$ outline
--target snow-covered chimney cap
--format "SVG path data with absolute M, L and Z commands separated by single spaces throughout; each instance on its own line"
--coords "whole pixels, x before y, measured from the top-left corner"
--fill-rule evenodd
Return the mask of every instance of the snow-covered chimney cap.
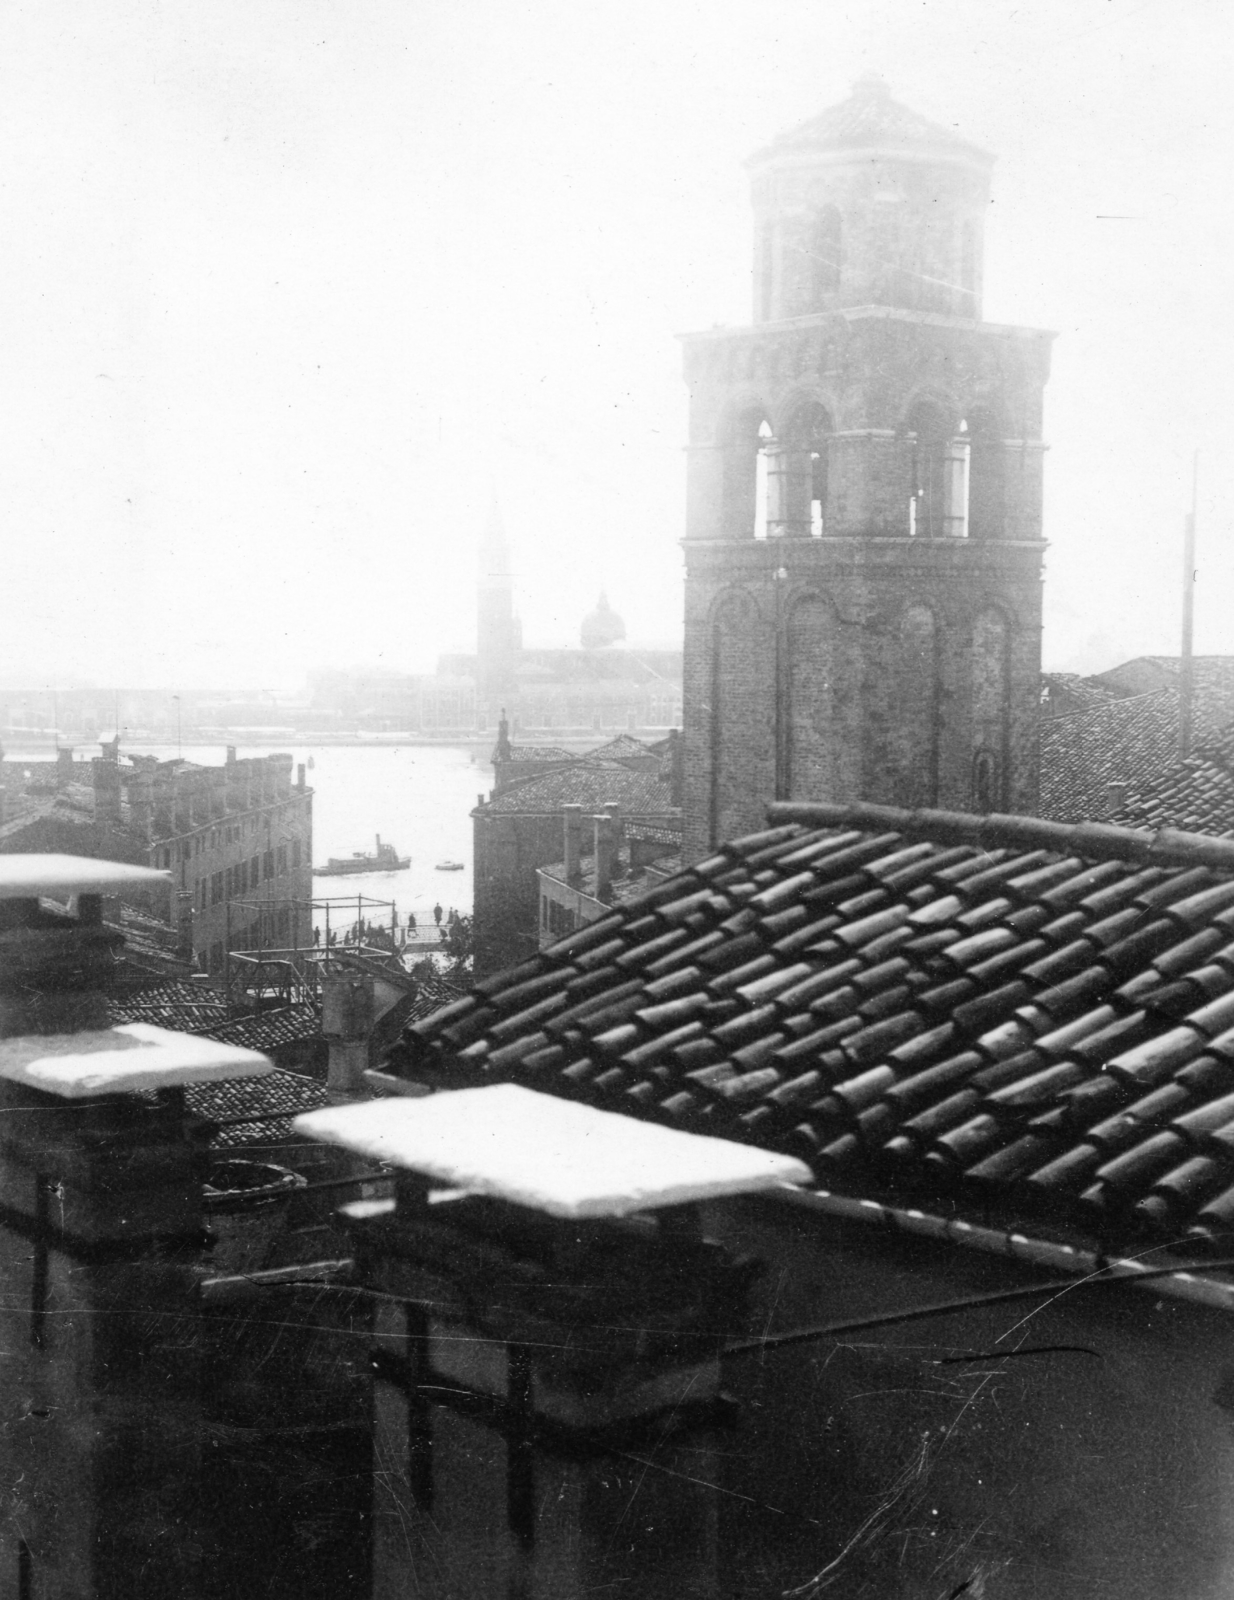
M 0 899 L 29 899 L 41 896 L 58 899 L 77 894 L 112 895 L 131 889 L 146 889 L 171 883 L 169 872 L 132 865 L 63 854 L 15 853 L 0 855 Z

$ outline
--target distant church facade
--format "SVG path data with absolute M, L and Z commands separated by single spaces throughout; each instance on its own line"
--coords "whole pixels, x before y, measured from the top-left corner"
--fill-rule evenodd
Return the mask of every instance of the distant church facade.
M 866 79 L 845 102 L 776 140 L 750 161 L 755 228 L 753 325 L 689 335 L 684 341 L 690 412 L 684 689 L 686 859 L 759 825 L 772 797 L 1032 812 L 1037 809 L 1042 557 L 1042 405 L 1052 334 L 981 321 L 983 239 L 992 157 L 895 102 L 879 79 Z

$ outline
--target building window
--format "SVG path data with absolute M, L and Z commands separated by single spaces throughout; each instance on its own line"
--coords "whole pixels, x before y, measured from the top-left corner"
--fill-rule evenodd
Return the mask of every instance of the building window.
M 263 878 L 268 881 L 273 879 L 275 875 L 275 861 L 274 852 L 272 849 L 264 852 L 263 863 Z
M 205 910 L 207 903 L 207 880 L 204 876 L 198 881 L 199 895 L 199 909 Z
M 923 402 L 914 407 L 907 420 L 906 438 L 910 460 L 909 534 L 931 538 L 968 536 L 968 523 L 970 441 L 965 422 L 952 422 L 937 404 Z
M 286 845 L 279 845 L 277 848 L 277 872 L 279 876 L 285 875 L 288 869 L 288 864 L 287 849 Z
M 300 840 L 297 839 L 292 842 L 292 864 L 293 870 L 301 866 L 302 853 Z
M 254 855 L 249 864 L 249 885 L 250 889 L 257 889 L 260 879 L 260 858 Z
M 755 465 L 753 536 L 757 539 L 766 539 L 769 534 L 769 515 L 774 508 L 769 506 L 769 490 L 770 454 L 775 442 L 769 422 L 763 421 L 758 429 Z
M 211 875 L 211 903 L 217 905 L 223 901 L 223 875 L 221 871 Z

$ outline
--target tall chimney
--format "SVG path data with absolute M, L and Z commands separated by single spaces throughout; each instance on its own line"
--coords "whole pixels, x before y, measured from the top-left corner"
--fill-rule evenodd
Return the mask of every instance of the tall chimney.
M 611 902 L 614 858 L 614 819 L 608 811 L 594 817 L 595 898 L 606 903 Z
M 95 820 L 102 822 L 120 823 L 121 819 L 122 796 L 120 767 L 115 755 L 105 755 L 101 758 L 94 758 L 92 764 Z
M 582 832 L 581 807 L 577 804 L 567 804 L 563 806 L 564 830 L 564 866 L 566 882 L 575 883 L 581 874 L 581 836 Z

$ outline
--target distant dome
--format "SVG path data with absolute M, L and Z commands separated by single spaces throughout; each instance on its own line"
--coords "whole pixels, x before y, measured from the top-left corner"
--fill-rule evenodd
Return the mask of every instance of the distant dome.
M 582 621 L 580 633 L 582 647 L 586 649 L 601 648 L 625 639 L 626 631 L 624 621 L 610 606 L 605 593 L 601 592 L 597 605 Z

